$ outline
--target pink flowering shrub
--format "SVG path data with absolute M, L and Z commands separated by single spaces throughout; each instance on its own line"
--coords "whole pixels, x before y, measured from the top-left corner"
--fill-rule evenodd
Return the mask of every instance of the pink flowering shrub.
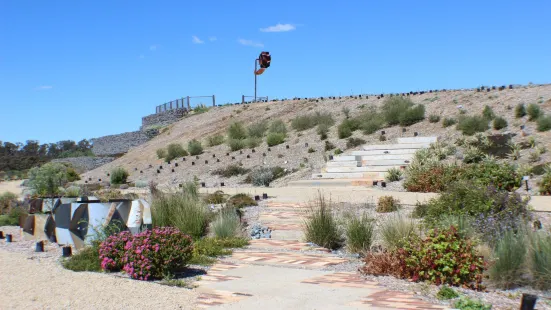
M 193 249 L 191 237 L 172 227 L 161 227 L 151 230 L 147 230 L 134 236 L 129 233 L 124 232 L 108 238 L 100 245 L 100 257 L 103 270 L 116 270 L 121 269 L 135 279 L 146 280 L 157 278 L 161 278 L 170 273 L 183 269 L 191 258 Z

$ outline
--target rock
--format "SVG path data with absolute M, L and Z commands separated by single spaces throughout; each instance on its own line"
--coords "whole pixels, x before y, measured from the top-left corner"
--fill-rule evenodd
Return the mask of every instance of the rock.
M 129 185 L 127 184 L 121 184 L 119 187 L 119 189 L 128 189 L 129 187 Z

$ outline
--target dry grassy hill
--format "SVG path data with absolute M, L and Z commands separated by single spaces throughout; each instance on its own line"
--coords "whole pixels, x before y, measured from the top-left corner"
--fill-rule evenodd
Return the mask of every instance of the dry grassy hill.
M 233 163 L 242 163 L 244 168 L 252 168 L 260 166 L 278 166 L 297 171 L 275 182 L 271 186 L 284 186 L 289 180 L 309 179 L 312 173 L 317 173 L 324 166 L 327 156 L 333 153 L 324 151 L 325 142 L 320 140 L 315 128 L 298 133 L 290 128 L 290 121 L 297 116 L 315 112 L 331 112 L 337 122 L 329 131 L 328 140 L 341 150 L 346 150 L 346 139 L 338 139 L 337 126 L 345 118 L 343 108 L 350 108 L 350 116 L 358 115 L 366 106 L 380 106 L 385 98 L 379 99 L 375 96 L 355 98 L 349 96 L 335 99 L 307 99 L 228 106 L 212 108 L 206 113 L 188 116 L 166 128 L 161 134 L 143 145 L 130 150 L 127 154 L 112 162 L 82 175 L 83 181 L 92 178 L 92 182 L 97 182 L 100 178 L 107 181 L 106 173 L 118 166 L 126 168 L 130 174 L 129 181 L 156 181 L 161 184 L 176 184 L 191 180 L 196 177 L 210 187 L 215 186 L 222 182 L 227 186 L 249 186 L 242 183 L 244 176 L 234 177 L 226 179 L 210 174 L 213 170 L 226 167 Z M 409 127 L 404 135 L 400 126 L 385 128 L 387 139 L 386 143 L 391 143 L 399 136 L 412 136 L 415 131 L 421 136 L 440 136 L 442 140 L 452 142 L 462 135 L 454 126 L 443 128 L 442 122 L 430 123 L 427 117 L 432 114 L 441 115 L 441 120 L 447 117 L 459 117 L 459 105 L 466 109 L 468 115 L 480 115 L 486 105 L 491 106 L 496 115 L 504 117 L 508 122 L 508 127 L 499 131 L 491 129 L 487 133 L 510 132 L 517 134 L 514 138 L 514 142 L 525 141 L 529 137 L 521 135 L 520 126 L 525 125 L 525 134 L 533 137 L 550 151 L 542 155 L 539 163 L 551 162 L 551 131 L 537 132 L 535 122 L 529 122 L 526 116 L 517 120 L 514 115 L 514 107 L 520 103 L 537 103 L 546 114 L 551 114 L 551 85 L 530 85 L 509 89 L 478 92 L 472 89 L 466 90 L 452 90 L 409 96 L 416 103 L 423 103 L 426 108 L 426 120 Z M 239 151 L 231 152 L 226 144 L 213 147 L 206 147 L 206 138 L 217 133 L 225 134 L 228 127 L 233 121 L 242 121 L 245 125 L 257 122 L 270 122 L 278 118 L 286 122 L 289 132 L 285 143 L 271 148 L 270 153 L 265 142 L 253 152 L 249 149 L 244 149 L 242 155 Z M 174 142 L 182 143 L 185 148 L 191 139 L 197 139 L 203 142 L 204 152 L 199 159 L 188 157 L 184 162 L 182 158 L 172 161 L 170 165 L 157 158 L 156 150 Z M 380 143 L 378 132 L 371 135 L 363 135 L 361 131 L 356 131 L 352 136 L 364 139 L 368 143 Z M 523 160 L 528 157 L 529 150 L 523 150 Z M 162 165 L 163 169 L 157 174 L 157 169 Z M 308 148 L 313 148 L 315 152 L 309 153 Z

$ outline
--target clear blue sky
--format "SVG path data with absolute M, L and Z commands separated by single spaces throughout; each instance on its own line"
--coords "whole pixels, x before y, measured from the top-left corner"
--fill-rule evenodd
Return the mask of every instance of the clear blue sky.
M 239 101 L 241 94 L 253 95 L 253 61 L 262 49 L 272 53 L 272 66 L 259 79 L 259 94 L 273 98 L 338 95 L 465 87 L 519 83 L 551 83 L 551 1 L 319 1 L 79 1 L 0 0 L 0 140 L 14 142 L 37 138 L 41 142 L 54 142 L 64 139 L 80 139 L 137 130 L 143 116 L 153 113 L 156 105 L 187 95 L 216 95 L 218 103 Z

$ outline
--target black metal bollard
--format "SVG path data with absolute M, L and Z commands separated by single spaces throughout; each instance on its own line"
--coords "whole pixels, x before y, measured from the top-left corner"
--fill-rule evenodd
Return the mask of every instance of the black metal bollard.
M 226 152 L 226 156 L 229 156 L 231 154 L 227 153 Z
M 260 201 L 260 196 L 259 195 L 255 195 L 254 199 L 256 200 L 254 201 Z
M 42 241 L 38 241 L 40 242 L 36 242 L 35 251 L 36 252 L 44 252 L 44 242 Z
M 63 247 L 62 248 L 62 257 L 68 257 L 72 256 L 72 248 L 69 246 L 65 246 Z
M 199 156 L 196 156 L 196 159 L 199 159 Z
M 255 153 L 255 149 L 252 149 L 251 152 L 254 153 Z
M 0 231 L 0 239 L 4 239 L 4 236 L 3 231 Z
M 231 159 L 234 160 L 235 160 L 235 157 L 233 155 Z
M 267 150 L 268 151 L 270 152 L 271 150 L 270 146 Z
M 263 193 L 262 199 L 268 199 L 268 194 L 267 193 Z
M 10 234 L 6 234 L 6 243 L 11 243 L 12 241 L 12 235 Z
M 158 175 L 160 172 L 160 170 L 158 168 L 157 171 Z
M 203 188 L 207 186 L 206 185 L 205 182 L 201 182 L 201 185 Z
M 110 173 L 107 173 L 108 178 L 110 175 Z
M 223 183 L 222 181 L 220 184 L 221 187 L 224 187 L 225 185 L 224 181 Z
M 220 162 L 220 159 L 217 158 L 216 162 Z
M 382 187 L 385 188 L 386 188 L 386 182 L 382 181 L 381 184 Z
M 373 182 L 373 186 L 377 186 L 378 185 L 378 181 L 374 180 Z
M 214 154 L 211 156 L 214 158 L 216 158 L 216 155 Z
M 264 156 L 262 157 L 266 157 L 266 153 L 261 154 Z
M 250 155 L 247 155 L 246 158 L 250 159 Z
M 195 165 L 195 162 L 192 161 L 191 165 L 192 163 L 192 166 Z
M 205 160 L 205 164 L 208 164 L 208 160 Z
M 334 158 L 334 156 L 333 155 L 329 155 L 329 160 L 333 160 Z
M 178 163 L 175 163 L 175 167 L 178 167 Z
M 385 131 L 383 131 L 385 130 L 381 131 L 381 135 L 385 135 Z
M 175 171 L 174 169 L 171 170 L 173 174 Z
M 143 172 L 144 171 L 140 170 L 140 174 L 143 174 Z
M 418 136 L 418 132 L 414 132 L 414 137 L 417 137 Z
M 290 148 L 289 145 L 286 145 L 286 149 L 289 149 Z
M 521 306 L 520 309 L 523 310 L 531 310 L 535 309 L 536 301 L 537 301 L 537 297 L 536 295 L 526 294 L 522 294 Z
M 305 143 L 305 147 L 308 147 L 309 146 L 308 143 Z

